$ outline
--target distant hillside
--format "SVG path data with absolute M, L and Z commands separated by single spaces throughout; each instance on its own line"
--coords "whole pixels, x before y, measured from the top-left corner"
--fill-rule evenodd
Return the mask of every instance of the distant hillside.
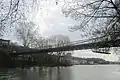
M 109 61 L 103 60 L 105 59 L 97 58 L 85 58 L 73 57 L 73 61 L 74 60 L 76 64 L 109 64 Z

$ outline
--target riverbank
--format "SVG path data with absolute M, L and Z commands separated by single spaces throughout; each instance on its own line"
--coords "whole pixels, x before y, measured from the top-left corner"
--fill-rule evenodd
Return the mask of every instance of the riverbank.
M 118 62 L 107 61 L 101 58 L 83 58 L 77 57 L 73 57 L 73 65 L 102 65 L 106 64 L 104 65 L 111 64 L 120 64 L 120 62 L 116 61 Z
M 72 57 L 71 55 L 71 58 L 67 59 L 67 57 L 54 55 L 46 54 L 42 55 L 44 54 L 40 55 L 22 56 L 15 57 L 16 59 L 8 54 L 4 52 L 5 53 L 1 52 L 0 57 L 0 68 L 4 67 L 3 68 L 11 67 L 15 68 L 16 67 L 23 67 L 21 68 L 25 67 L 40 66 L 53 67 L 62 66 L 66 67 L 66 66 L 81 65 L 102 65 L 107 64 L 105 65 L 112 64 L 120 64 L 120 62 L 114 62 L 106 61 L 100 58 L 86 58 Z

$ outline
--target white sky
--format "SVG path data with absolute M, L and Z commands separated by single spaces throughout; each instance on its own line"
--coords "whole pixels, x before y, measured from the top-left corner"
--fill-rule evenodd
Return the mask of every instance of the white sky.
M 50 0 L 47 2 L 43 2 L 44 6 L 43 4 L 44 8 L 41 10 L 40 10 L 36 16 L 35 21 L 36 24 L 39 24 L 40 28 L 40 31 L 41 35 L 45 37 L 54 35 L 59 34 L 65 35 L 69 36 L 71 40 L 77 40 L 77 39 L 79 40 L 81 38 L 80 35 L 76 35 L 76 37 L 74 34 L 80 34 L 79 30 L 78 32 L 74 32 L 74 33 L 69 31 L 68 28 L 68 26 L 73 25 L 79 23 L 75 21 L 68 17 L 64 17 L 64 14 L 62 14 L 61 7 L 58 5 L 56 5 L 55 0 Z
M 67 36 L 69 36 L 70 40 L 74 41 L 76 40 L 80 40 L 84 39 L 80 36 L 80 32 L 79 31 L 75 32 L 71 32 L 68 30 L 68 26 L 73 25 L 78 23 L 77 21 L 73 20 L 69 17 L 65 17 L 63 13 L 62 15 L 61 5 L 63 5 L 62 0 L 61 1 L 59 0 L 60 4 L 59 2 L 57 6 L 55 1 L 57 0 L 41 0 L 40 3 L 41 3 L 40 5 L 40 9 L 37 14 L 37 15 L 32 17 L 33 21 L 38 25 L 39 25 L 40 30 L 40 34 L 45 37 L 48 37 L 54 35 L 61 34 Z M 107 60 L 111 60 L 114 61 L 118 60 L 118 57 L 116 55 L 110 54 L 112 55 L 108 55 L 102 54 L 94 53 L 90 50 L 78 50 L 80 51 L 75 51 L 73 55 L 73 56 L 84 57 L 94 57 L 103 58 Z M 10 36 L 5 36 L 6 39 L 10 39 Z M 11 37 L 13 38 L 11 39 L 16 41 L 15 37 Z M 14 36 L 13 34 L 12 36 Z

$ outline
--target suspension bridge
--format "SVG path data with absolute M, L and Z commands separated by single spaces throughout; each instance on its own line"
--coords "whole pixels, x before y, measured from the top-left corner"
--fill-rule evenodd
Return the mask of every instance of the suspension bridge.
M 29 48 L 26 52 L 24 47 L 19 51 L 18 52 L 16 48 L 15 50 L 17 51 L 14 53 L 10 53 L 11 55 L 15 55 L 15 56 L 19 55 L 23 55 L 38 54 L 52 52 L 68 51 L 78 50 L 87 49 L 92 49 L 103 48 L 118 47 L 120 46 L 120 39 L 112 40 L 106 40 L 105 36 L 104 38 L 103 36 L 101 40 L 101 38 L 97 38 L 82 40 L 74 41 L 66 44 L 66 43 L 58 45 L 52 45 L 44 46 L 41 48 L 36 48 L 38 49 Z
M 41 55 L 41 54 L 45 56 L 46 54 L 47 56 L 49 52 L 51 53 L 56 52 L 61 53 L 59 52 L 66 51 L 80 50 L 85 49 L 96 49 L 103 48 L 118 47 L 120 46 L 120 39 L 112 40 L 107 40 L 106 38 L 100 39 L 102 38 L 94 38 L 92 39 L 81 40 L 70 42 L 71 43 L 67 43 L 56 45 L 50 45 L 44 46 L 40 48 L 30 48 L 18 45 L 13 45 L 9 44 L 10 42 L 10 40 L 6 40 L 0 39 L 0 54 L 1 52 L 0 57 L 1 57 L 0 61 L 1 63 L 3 62 L 6 64 L 2 64 L 0 67 L 4 65 L 5 66 L 9 65 L 12 61 L 13 65 L 15 60 L 16 61 L 20 59 L 19 58 L 23 60 L 23 61 L 27 59 L 28 62 L 30 58 L 31 61 L 34 57 L 30 56 L 33 55 L 37 55 L 35 54 Z M 26 55 L 26 57 L 23 56 Z M 99 50 L 98 52 L 100 53 Z M 108 54 L 107 52 L 106 54 Z

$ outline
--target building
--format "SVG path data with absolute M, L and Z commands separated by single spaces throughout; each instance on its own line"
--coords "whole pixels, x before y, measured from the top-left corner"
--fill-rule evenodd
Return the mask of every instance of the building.
M 1 51 L 5 52 L 3 51 L 9 51 L 10 45 L 10 40 L 8 40 L 0 39 L 0 51 Z

